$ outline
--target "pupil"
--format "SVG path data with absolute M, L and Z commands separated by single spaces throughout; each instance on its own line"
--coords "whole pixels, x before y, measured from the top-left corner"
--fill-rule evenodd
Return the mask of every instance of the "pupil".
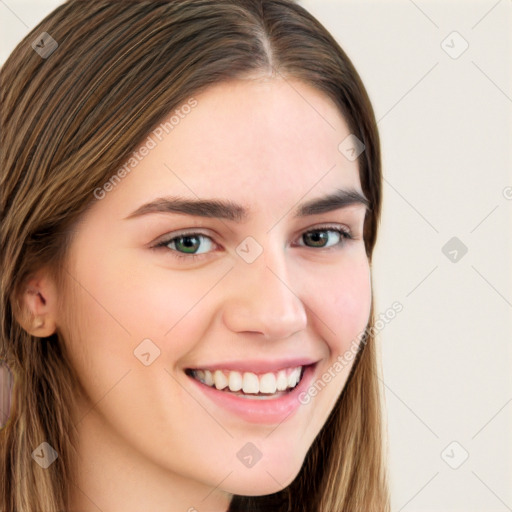
M 197 249 L 198 241 L 198 237 L 189 236 L 185 236 L 180 238 L 181 242 L 185 247 L 184 248 L 186 252 L 193 252 Z M 196 242 L 195 243 L 190 241 L 194 240 Z
M 322 245 L 322 240 L 324 243 L 327 239 L 327 235 L 326 232 L 314 232 L 307 235 L 311 238 L 314 244 Z M 317 243 L 320 242 L 320 244 Z

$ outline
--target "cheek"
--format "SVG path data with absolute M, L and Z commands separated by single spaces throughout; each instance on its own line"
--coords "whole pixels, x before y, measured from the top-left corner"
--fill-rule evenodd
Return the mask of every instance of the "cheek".
M 119 292 L 127 294 L 123 304 L 119 306 L 119 315 L 123 315 L 132 335 L 132 339 L 139 340 L 150 338 L 159 346 L 168 364 L 172 364 L 190 350 L 208 327 L 212 318 L 212 301 L 216 291 L 222 287 L 222 277 L 231 267 L 195 269 L 188 271 L 178 271 L 156 266 L 148 266 L 145 270 L 134 276 L 129 284 L 123 283 Z M 115 302 L 116 298 L 114 293 L 111 300 Z
M 170 335 L 175 327 L 181 324 L 222 277 L 223 270 L 202 273 L 196 270 L 194 273 L 173 271 L 150 263 L 139 267 L 133 260 L 133 256 L 118 254 L 116 258 L 99 260 L 94 264 L 83 263 L 76 271 L 80 281 L 87 284 L 87 294 L 82 289 L 78 292 L 82 303 L 79 309 L 83 317 L 87 316 L 90 321 L 90 327 L 98 334 L 108 329 L 111 336 L 115 330 L 117 335 L 116 339 L 128 338 L 134 343 L 145 338 L 163 338 L 166 334 Z M 111 338 L 111 345 L 116 345 Z
M 340 277 L 340 286 L 333 291 L 333 300 L 332 302 L 333 314 L 337 315 L 350 325 L 366 327 L 369 318 L 371 302 L 371 290 L 369 278 L 369 269 L 367 265 L 362 264 L 354 268 L 351 272 Z
M 372 294 L 371 290 L 369 265 L 366 258 L 361 258 L 357 262 L 347 261 L 329 269 L 328 273 L 318 276 L 316 292 L 310 294 L 312 308 L 324 324 L 322 331 L 331 351 L 336 354 L 344 353 L 358 334 L 365 330 L 369 320 Z

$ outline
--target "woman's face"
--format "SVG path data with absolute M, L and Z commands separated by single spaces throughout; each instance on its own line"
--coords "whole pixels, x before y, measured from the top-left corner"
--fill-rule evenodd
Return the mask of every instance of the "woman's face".
M 134 167 L 120 180 L 115 180 L 79 222 L 66 267 L 73 296 L 72 323 L 62 317 L 57 323 L 67 342 L 71 359 L 89 399 L 76 412 L 82 436 L 96 439 L 88 445 L 99 456 L 118 458 L 124 469 L 149 465 L 192 485 L 234 494 L 255 495 L 274 493 L 290 483 L 298 473 L 306 454 L 324 424 L 344 386 L 352 364 L 335 364 L 347 352 L 368 324 L 372 291 L 363 235 L 365 204 L 357 202 L 344 207 L 304 208 L 310 203 L 345 190 L 361 192 L 357 161 L 345 157 L 338 147 L 351 132 L 329 98 L 297 80 L 241 80 L 218 84 L 197 95 L 169 126 L 154 132 Z M 188 202 L 215 201 L 214 206 L 183 206 Z M 160 209 L 142 206 L 160 200 Z M 347 239 L 335 229 L 348 231 L 354 239 Z M 290 392 L 299 373 L 303 378 Z M 317 391 L 308 392 L 318 380 Z

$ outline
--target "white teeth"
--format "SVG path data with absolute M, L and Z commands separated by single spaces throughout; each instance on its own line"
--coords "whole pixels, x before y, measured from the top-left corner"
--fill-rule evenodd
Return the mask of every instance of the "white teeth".
M 259 384 L 259 391 L 262 393 L 269 393 L 274 394 L 276 391 L 276 376 L 272 373 L 267 373 L 260 377 Z
M 221 390 L 228 386 L 228 380 L 222 371 L 218 370 L 216 370 L 213 375 L 213 378 L 215 386 L 218 390 Z
M 278 391 L 284 391 L 288 386 L 288 379 L 286 375 L 286 370 L 282 370 L 278 372 L 277 377 L 276 385 Z
M 256 394 L 260 392 L 259 385 L 259 380 L 256 374 L 249 372 L 245 372 L 243 375 L 243 384 L 242 389 L 244 393 L 251 393 Z
M 295 368 L 290 374 L 288 377 L 288 385 L 289 387 L 293 387 L 299 382 L 301 369 L 299 368 Z
M 242 388 L 243 383 L 242 376 L 239 372 L 233 371 L 231 373 L 230 371 L 228 382 L 230 391 L 237 392 L 235 391 L 240 391 Z
M 300 380 L 302 367 L 296 367 L 258 375 L 252 372 L 225 371 L 219 370 L 194 370 L 193 375 L 196 379 L 210 387 L 214 387 L 219 390 L 228 390 L 235 393 L 241 391 L 245 394 L 251 394 L 256 395 L 261 394 L 274 395 L 279 392 L 294 388 Z
M 214 384 L 214 380 L 211 371 L 207 370 L 205 370 L 204 373 L 204 383 L 209 386 L 212 387 Z

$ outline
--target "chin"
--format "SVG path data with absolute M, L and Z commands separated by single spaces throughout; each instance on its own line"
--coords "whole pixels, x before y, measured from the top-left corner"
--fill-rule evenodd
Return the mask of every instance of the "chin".
M 292 471 L 289 466 L 288 468 L 278 467 L 272 468 L 267 466 L 258 468 L 256 466 L 250 469 L 233 473 L 226 484 L 225 490 L 230 493 L 243 496 L 262 496 L 276 493 L 282 490 L 292 483 L 299 473 L 302 465 L 297 465 Z

